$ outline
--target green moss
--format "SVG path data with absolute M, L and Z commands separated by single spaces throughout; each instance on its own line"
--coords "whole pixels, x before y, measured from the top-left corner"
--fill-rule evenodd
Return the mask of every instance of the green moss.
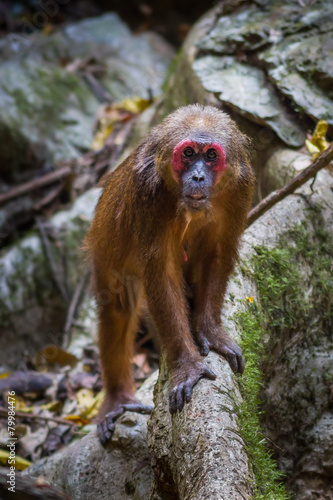
M 246 311 L 239 312 L 236 319 L 242 331 L 241 347 L 246 358 L 246 372 L 240 380 L 240 386 L 243 397 L 243 401 L 237 408 L 240 430 L 246 446 L 250 462 L 252 466 L 255 479 L 254 490 L 254 499 L 259 500 L 285 500 L 289 498 L 282 482 L 282 474 L 277 470 L 275 462 L 271 455 L 261 429 L 260 422 L 260 404 L 259 395 L 263 380 L 263 376 L 260 370 L 260 365 L 264 350 L 262 341 L 264 333 L 262 326 L 262 313 L 257 304 L 251 303 Z
M 257 246 L 250 260 L 242 266 L 241 272 L 255 281 L 258 292 L 258 300 L 245 306 L 234 318 L 241 331 L 241 346 L 246 359 L 246 368 L 244 376 L 239 380 L 243 399 L 237 410 L 242 437 L 244 439 L 255 478 L 255 500 L 283 500 L 290 498 L 282 482 L 283 476 L 278 470 L 261 429 L 260 421 L 261 409 L 259 395 L 264 382 L 265 365 L 269 363 L 269 353 L 273 351 L 275 342 L 283 343 L 289 339 L 295 331 L 306 330 L 309 324 L 312 332 L 320 331 L 332 336 L 333 298 L 333 279 L 331 271 L 333 250 L 333 236 L 325 230 L 319 206 L 315 206 L 310 209 L 308 219 L 294 227 L 281 237 L 275 249 L 262 246 Z M 315 332 L 311 335 L 305 335 L 305 342 L 314 344 L 317 340 Z M 264 339 L 269 328 L 270 333 L 268 343 Z

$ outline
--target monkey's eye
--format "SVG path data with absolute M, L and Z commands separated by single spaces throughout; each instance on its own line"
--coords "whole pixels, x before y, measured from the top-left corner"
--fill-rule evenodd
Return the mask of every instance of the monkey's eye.
M 210 159 L 214 159 L 218 156 L 217 155 L 214 149 L 209 149 L 206 154 L 208 156 L 206 157 Z
M 186 147 L 183 152 L 184 156 L 188 157 L 192 157 L 194 155 L 194 151 L 193 148 L 189 147 Z

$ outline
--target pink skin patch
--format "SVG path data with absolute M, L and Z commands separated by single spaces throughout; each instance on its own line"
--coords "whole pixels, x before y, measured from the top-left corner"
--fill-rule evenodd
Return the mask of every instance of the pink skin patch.
M 226 167 L 225 160 L 225 154 L 222 146 L 217 143 L 198 143 L 189 139 L 184 139 L 183 141 L 179 142 L 173 150 L 172 167 L 172 174 L 174 179 L 179 183 L 179 178 L 182 172 L 186 167 L 186 163 L 193 162 L 193 159 L 187 158 L 182 154 L 187 147 L 192 147 L 196 154 L 204 155 L 208 149 L 214 149 L 218 157 L 210 161 L 208 158 L 203 159 L 207 165 L 212 167 L 211 170 L 217 174 L 215 184 L 220 180 L 222 173 Z

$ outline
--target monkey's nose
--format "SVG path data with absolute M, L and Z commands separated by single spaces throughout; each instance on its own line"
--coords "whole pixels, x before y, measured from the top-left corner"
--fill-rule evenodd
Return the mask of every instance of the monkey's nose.
M 193 175 L 192 178 L 193 181 L 197 183 L 203 182 L 205 179 L 205 177 L 203 176 Z

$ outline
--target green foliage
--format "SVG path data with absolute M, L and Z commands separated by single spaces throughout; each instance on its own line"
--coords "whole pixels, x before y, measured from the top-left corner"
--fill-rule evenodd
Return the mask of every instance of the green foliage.
M 274 342 L 282 342 L 290 337 L 296 329 L 308 329 L 311 324 L 313 331 L 323 331 L 332 336 L 333 298 L 333 278 L 332 274 L 333 236 L 325 230 L 324 223 L 320 213 L 320 206 L 311 207 L 308 220 L 296 225 L 282 237 L 275 248 L 260 246 L 255 247 L 255 253 L 241 270 L 245 274 L 255 281 L 258 292 L 259 300 L 252 303 L 247 303 L 246 307 L 237 314 L 235 319 L 241 330 L 241 346 L 247 362 L 245 373 L 240 380 L 241 391 L 244 398 L 238 409 L 241 432 L 246 445 L 255 478 L 255 500 L 285 500 L 289 497 L 282 482 L 283 476 L 277 469 L 262 432 L 260 424 L 260 416 L 261 412 L 259 395 L 263 382 L 263 375 L 261 370 L 265 371 L 265 364 L 270 362 L 268 357 L 273 348 Z M 264 335 L 269 327 L 270 333 L 269 345 L 264 344 Z M 316 338 L 306 337 L 306 342 L 316 342 Z
M 262 312 L 255 302 L 248 305 L 248 310 L 239 312 L 236 319 L 242 330 L 241 345 L 244 354 L 246 358 L 246 369 L 244 374 L 240 381 L 240 385 L 243 398 L 242 402 L 238 407 L 238 415 L 241 433 L 244 440 L 249 458 L 252 465 L 255 479 L 254 490 L 256 500 L 285 500 L 289 498 L 281 481 L 282 475 L 277 469 L 261 430 L 260 423 L 260 405 L 259 394 L 263 381 L 263 376 L 260 370 L 260 363 L 263 357 L 264 349 L 262 342 L 264 331 L 261 325 L 263 320 Z

